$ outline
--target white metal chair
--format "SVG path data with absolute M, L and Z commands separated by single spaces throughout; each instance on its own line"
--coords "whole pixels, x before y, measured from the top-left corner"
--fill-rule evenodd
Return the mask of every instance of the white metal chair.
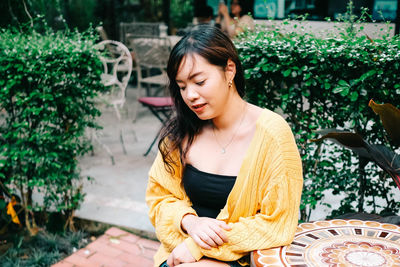
M 101 79 L 104 85 L 110 89 L 107 92 L 99 96 L 99 102 L 113 107 L 119 123 L 120 124 L 122 118 L 121 115 L 121 111 L 124 106 L 126 98 L 126 90 L 132 71 L 132 58 L 130 52 L 126 46 L 120 42 L 112 40 L 105 40 L 95 45 L 100 52 L 99 57 L 103 64 L 104 70 L 103 74 L 101 75 Z M 114 157 L 110 150 L 105 144 L 101 143 L 97 135 L 92 135 L 98 143 L 106 150 L 110 157 L 113 165 L 115 164 Z M 120 140 L 124 154 L 127 153 L 125 148 L 121 125 L 119 125 L 119 130 Z
M 160 95 L 164 96 L 166 87 L 168 83 L 168 78 L 166 72 L 167 63 L 171 47 L 170 40 L 165 37 L 148 37 L 129 35 L 128 33 L 127 38 L 128 46 L 133 50 L 135 57 L 137 77 L 138 84 L 137 93 L 137 100 L 144 96 L 153 96 Z M 144 84 L 146 87 L 146 94 L 142 93 Z M 136 107 L 135 118 L 137 113 L 138 107 Z M 152 89 L 155 89 L 155 93 L 152 94 Z
M 120 37 L 119 35 L 121 42 L 122 42 L 126 44 L 127 42 L 127 35 L 143 36 L 152 37 L 159 37 L 165 35 L 166 35 L 166 31 L 167 27 L 164 23 L 156 22 L 121 22 L 120 25 Z

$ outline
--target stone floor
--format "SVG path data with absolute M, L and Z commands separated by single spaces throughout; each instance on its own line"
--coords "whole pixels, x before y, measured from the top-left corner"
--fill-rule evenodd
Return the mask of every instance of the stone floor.
M 139 231 L 141 236 L 145 235 L 155 239 L 154 229 L 148 218 L 148 208 L 145 202 L 145 191 L 147 184 L 149 170 L 156 155 L 157 145 L 155 145 L 147 157 L 143 156 L 162 124 L 147 108 L 139 107 L 138 115 L 134 121 L 132 115 L 137 104 L 134 89 L 128 88 L 126 104 L 122 113 L 122 118 L 119 122 L 112 108 L 102 109 L 102 115 L 97 122 L 104 128 L 97 132 L 99 141 L 108 147 L 114 158 L 116 164 L 113 165 L 108 154 L 99 144 L 94 143 L 94 155 L 87 154 L 80 159 L 81 176 L 92 178 L 88 181 L 84 181 L 83 190 L 85 197 L 83 202 L 75 214 L 79 218 L 114 225 Z M 124 155 L 119 136 L 119 129 L 122 130 L 126 153 Z

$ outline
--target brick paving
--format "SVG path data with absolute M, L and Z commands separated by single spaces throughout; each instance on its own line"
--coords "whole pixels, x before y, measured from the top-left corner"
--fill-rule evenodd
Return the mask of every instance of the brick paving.
M 160 244 L 159 242 L 141 238 L 133 234 L 127 232 L 115 227 L 111 227 L 101 236 L 91 243 L 59 262 L 53 265 L 52 267 L 130 267 L 153 267 L 153 257 Z

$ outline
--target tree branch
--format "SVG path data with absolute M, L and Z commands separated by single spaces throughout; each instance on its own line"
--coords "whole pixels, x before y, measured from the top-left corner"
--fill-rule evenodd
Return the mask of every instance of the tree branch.
M 30 19 L 30 22 L 32 28 L 33 26 L 33 19 L 28 10 L 26 5 L 25 0 L 22 0 L 24 7 L 25 12 Z

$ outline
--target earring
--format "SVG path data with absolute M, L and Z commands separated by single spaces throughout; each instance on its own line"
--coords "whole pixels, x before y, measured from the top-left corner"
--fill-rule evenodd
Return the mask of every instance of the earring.
M 232 81 L 229 81 L 228 83 L 229 89 L 232 85 Z

